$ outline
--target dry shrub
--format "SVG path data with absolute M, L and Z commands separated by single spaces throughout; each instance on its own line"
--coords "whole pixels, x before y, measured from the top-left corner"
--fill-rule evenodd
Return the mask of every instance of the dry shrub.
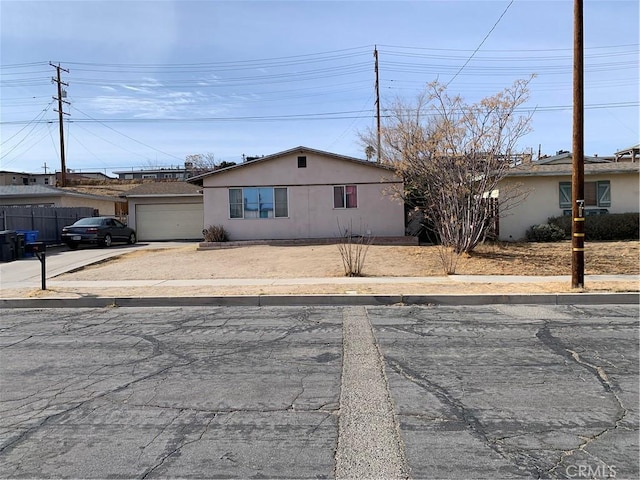
M 342 259 L 345 275 L 351 277 L 358 277 L 362 275 L 367 252 L 374 239 L 371 235 L 353 235 L 351 224 L 349 228 L 342 229 L 338 221 L 338 226 L 340 234 L 337 245 Z
M 212 225 L 203 230 L 203 234 L 205 242 L 225 242 L 229 240 L 228 234 L 222 225 Z

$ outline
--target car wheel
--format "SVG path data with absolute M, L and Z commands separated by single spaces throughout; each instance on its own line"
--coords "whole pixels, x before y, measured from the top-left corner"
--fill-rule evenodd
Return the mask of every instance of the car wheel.
M 132 232 L 129 237 L 128 243 L 131 244 L 135 244 L 136 242 L 136 237 L 135 233 Z
M 106 247 L 110 247 L 112 244 L 112 239 L 111 235 L 108 234 L 104 236 L 103 245 Z

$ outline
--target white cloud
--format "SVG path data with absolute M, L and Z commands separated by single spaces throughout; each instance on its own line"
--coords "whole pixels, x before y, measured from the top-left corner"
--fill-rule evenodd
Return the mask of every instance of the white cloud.
M 130 85 L 122 84 L 121 87 L 125 89 L 133 91 L 138 92 L 150 93 L 150 90 L 143 88 L 135 87 Z
M 163 86 L 161 82 L 156 79 L 152 78 L 143 78 L 143 82 L 141 84 L 142 86 L 149 87 L 161 87 Z
M 152 91 L 124 85 L 122 86 L 140 95 L 105 95 L 95 97 L 92 101 L 92 109 L 103 115 L 136 118 L 192 118 L 202 116 L 209 116 L 214 113 L 220 115 L 229 109 L 221 102 L 217 100 L 212 108 L 212 99 L 199 93 L 195 94 L 187 91 Z

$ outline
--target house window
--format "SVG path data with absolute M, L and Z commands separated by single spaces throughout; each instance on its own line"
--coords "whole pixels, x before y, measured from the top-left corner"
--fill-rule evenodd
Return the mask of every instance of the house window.
M 307 157 L 305 156 L 298 156 L 297 158 L 298 168 L 306 168 L 307 164 Z
M 288 195 L 287 188 L 279 187 L 247 187 L 243 188 L 229 188 L 229 212 L 230 218 L 242 218 L 246 219 L 255 218 L 279 218 L 288 217 Z
M 610 181 L 605 181 L 584 182 L 584 193 L 585 207 L 611 207 L 611 194 Z M 560 202 L 560 208 L 572 208 L 572 203 L 571 182 L 560 182 L 559 186 Z
M 357 208 L 357 185 L 342 185 L 340 186 L 334 186 L 334 208 Z
M 157 175 L 155 174 L 142 174 L 142 179 L 156 179 L 157 177 Z
M 44 178 L 44 184 L 47 185 L 49 184 L 49 178 Z

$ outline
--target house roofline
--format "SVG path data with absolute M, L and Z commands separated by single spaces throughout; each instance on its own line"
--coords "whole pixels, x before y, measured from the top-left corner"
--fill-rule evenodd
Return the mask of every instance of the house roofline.
M 506 174 L 506 177 L 519 177 L 542 176 L 561 176 L 572 175 L 572 170 L 571 165 L 567 164 L 567 169 L 545 169 L 544 166 L 539 166 L 535 169 L 515 171 L 511 171 Z M 584 175 L 611 174 L 625 174 L 640 173 L 640 166 L 635 163 L 635 168 L 626 168 L 622 165 L 629 165 L 627 164 L 605 164 L 609 166 L 615 165 L 619 168 L 589 168 L 589 165 L 584 165 Z M 557 165 L 547 165 L 547 167 L 558 166 Z M 595 164 L 592 166 L 599 165 L 603 165 L 601 164 Z
M 132 174 L 137 173 L 141 174 L 160 173 L 186 173 L 190 171 L 190 170 L 183 168 L 179 168 L 175 169 L 163 168 L 165 169 L 160 169 L 138 170 L 112 171 L 115 175 L 125 174 Z
M 116 197 L 94 195 L 60 189 L 49 186 L 38 186 L 41 188 L 45 188 L 49 191 L 31 192 L 26 192 L 4 193 L 0 192 L 0 199 L 27 198 L 37 198 L 57 196 L 65 196 L 88 199 L 106 201 L 113 201 L 121 203 L 124 201 Z
M 202 185 L 203 179 L 211 175 L 216 175 L 236 169 L 279 158 L 296 153 L 312 153 L 340 160 L 347 161 L 361 165 L 369 166 L 386 170 L 393 171 L 392 167 L 378 163 L 325 151 L 302 146 L 299 146 L 294 148 L 248 161 L 221 169 L 211 171 L 186 179 L 186 182 L 195 184 Z
M 121 195 L 121 197 L 128 198 L 149 198 L 168 197 L 172 198 L 177 197 L 202 197 L 202 193 L 182 194 L 177 194 L 163 193 L 161 194 L 145 194 Z
M 616 155 L 622 154 L 630 152 L 634 150 L 640 150 L 640 144 L 635 144 L 635 145 L 624 148 L 615 152 L 615 156 Z

